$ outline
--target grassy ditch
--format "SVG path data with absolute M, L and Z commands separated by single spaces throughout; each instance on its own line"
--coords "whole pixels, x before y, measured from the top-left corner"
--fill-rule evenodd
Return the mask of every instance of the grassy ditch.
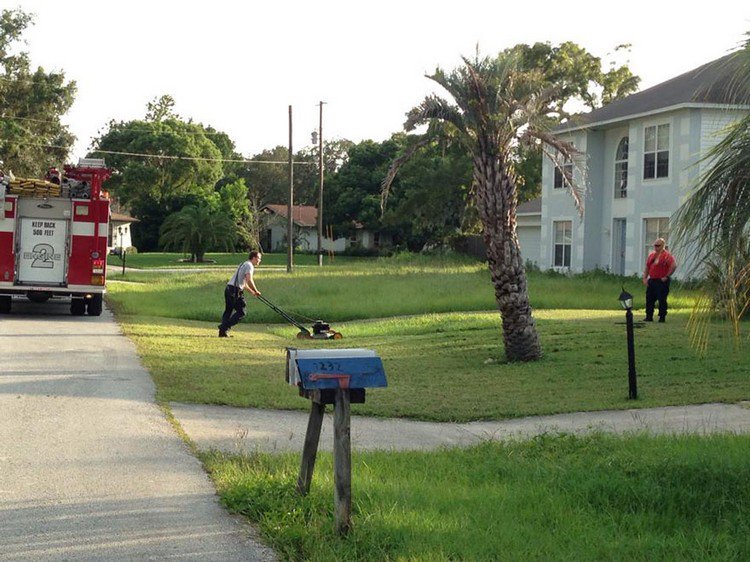
M 581 437 L 543 435 L 527 442 L 483 444 L 466 450 L 447 450 L 431 453 L 404 452 L 360 453 L 353 456 L 353 533 L 341 540 L 333 531 L 333 486 L 330 454 L 320 455 L 310 496 L 301 499 L 294 491 L 299 461 L 298 455 L 258 455 L 238 457 L 209 453 L 201 454 L 227 507 L 255 522 L 269 543 L 285 560 L 420 561 L 478 560 L 605 560 L 640 561 L 663 560 L 747 560 L 750 556 L 750 486 L 750 437 L 726 436 L 700 437 L 657 437 L 637 436 L 625 439 L 604 435 Z

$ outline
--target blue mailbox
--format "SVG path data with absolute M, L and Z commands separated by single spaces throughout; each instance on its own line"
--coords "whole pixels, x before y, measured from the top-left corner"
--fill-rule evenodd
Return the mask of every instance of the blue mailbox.
M 304 390 L 359 389 L 388 386 L 382 361 L 375 351 L 367 349 L 305 349 L 287 348 L 287 382 Z

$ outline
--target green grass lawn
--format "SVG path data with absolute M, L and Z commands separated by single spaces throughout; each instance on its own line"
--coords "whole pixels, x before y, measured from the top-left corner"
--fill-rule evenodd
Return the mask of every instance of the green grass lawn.
M 586 410 L 617 409 L 723 401 L 732 402 L 750 398 L 750 356 L 735 348 L 727 328 L 715 323 L 712 348 L 702 357 L 690 345 L 685 328 L 695 294 L 675 283 L 667 324 L 647 324 L 635 330 L 639 400 L 627 400 L 627 361 L 624 316 L 617 299 L 623 285 L 636 296 L 636 307 L 643 306 L 643 290 L 638 279 L 609 277 L 599 273 L 572 277 L 535 273 L 529 275 L 530 291 L 545 356 L 538 362 L 510 365 L 503 360 L 502 335 L 486 265 L 469 260 L 402 257 L 349 263 L 333 268 L 300 268 L 293 275 L 259 268 L 256 283 L 269 299 L 304 316 L 329 320 L 346 337 L 338 342 L 295 340 L 296 330 L 255 299 L 249 299 L 249 322 L 238 325 L 231 340 L 216 337 L 228 272 L 129 273 L 110 282 L 107 299 L 155 380 L 158 400 L 309 410 L 309 404 L 284 382 L 285 347 L 365 347 L 377 350 L 384 360 L 389 388 L 369 390 L 366 404 L 352 406 L 353 413 L 445 421 L 495 419 Z M 353 455 L 353 532 L 344 539 L 333 534 L 331 454 L 320 453 L 310 495 L 303 499 L 294 493 L 300 455 L 257 455 L 238 457 L 203 451 L 201 457 L 227 507 L 257 523 L 264 537 L 284 560 L 446 561 L 451 560 L 749 560 L 750 438 L 742 436 L 685 437 L 543 436 L 526 442 L 488 443 L 467 449 L 447 449 L 434 452 L 372 452 Z
M 285 560 L 312 561 L 391 561 L 516 560 L 561 561 L 750 560 L 750 486 L 750 436 L 620 438 L 601 434 L 584 437 L 544 435 L 526 442 L 486 443 L 466 450 L 453 449 L 434 452 L 368 452 L 353 455 L 353 532 L 343 540 L 333 530 L 333 491 L 331 454 L 320 454 L 311 492 L 305 499 L 294 493 L 300 459 L 296 454 L 233 457 L 211 452 L 201 455 L 227 507 L 257 523 L 266 540 Z
M 639 379 L 639 401 L 627 401 L 627 357 L 623 314 L 617 311 L 557 310 L 536 313 L 545 356 L 538 362 L 508 364 L 503 361 L 499 316 L 494 313 L 448 313 L 334 324 L 346 336 L 341 341 L 303 341 L 295 339 L 296 329 L 283 325 L 240 325 L 231 339 L 218 339 L 215 323 L 136 316 L 120 316 L 124 332 L 133 339 L 155 381 L 159 400 L 233 405 L 243 407 L 309 409 L 309 404 L 284 382 L 285 347 L 365 347 L 377 350 L 383 359 L 390 386 L 369 391 L 365 405 L 353 405 L 353 413 L 443 421 L 494 419 L 588 410 L 635 408 L 718 401 L 732 402 L 750 398 L 750 356 L 733 350 L 730 336 L 717 339 L 717 344 L 702 358 L 687 343 L 685 334 L 686 312 L 671 314 L 667 324 L 650 324 L 636 330 L 636 360 Z
M 276 270 L 264 270 L 265 260 L 256 273 L 256 284 L 266 297 L 283 308 L 309 318 L 337 321 L 435 313 L 493 310 L 496 305 L 487 265 L 468 259 L 426 258 L 404 259 L 367 259 L 338 267 L 312 267 L 299 269 L 292 274 Z M 223 290 L 231 273 L 226 271 L 167 273 L 156 271 L 112 275 L 108 284 L 111 302 L 121 314 L 218 322 L 223 306 Z M 618 277 L 595 273 L 572 277 L 555 274 L 531 273 L 529 277 L 530 297 L 534 309 L 581 309 L 614 310 L 619 308 L 618 297 L 623 285 L 636 296 L 636 306 L 643 306 L 645 295 L 640 279 Z M 264 323 L 285 322 L 275 312 L 256 301 L 249 304 L 247 322 Z M 672 309 L 692 307 L 693 293 L 676 286 L 670 299 Z
M 749 358 L 733 349 L 731 339 L 719 333 L 710 352 L 702 358 L 690 347 L 685 329 L 692 293 L 675 288 L 672 300 L 675 306 L 667 324 L 650 324 L 636 331 L 636 356 L 639 378 L 639 401 L 627 401 L 627 365 L 624 316 L 616 299 L 624 282 L 636 285 L 640 281 L 595 274 L 571 278 L 559 275 L 531 274 L 530 290 L 544 350 L 543 360 L 531 363 L 505 364 L 499 314 L 490 311 L 495 305 L 486 267 L 472 260 L 420 259 L 377 260 L 335 268 L 309 269 L 292 274 L 259 270 L 256 281 L 264 294 L 282 306 L 311 317 L 328 320 L 346 337 L 340 341 L 296 341 L 296 330 L 256 299 L 249 298 L 248 322 L 236 327 L 232 340 L 216 338 L 227 274 L 218 272 L 135 274 L 110 284 L 109 301 L 155 379 L 160 400 L 304 410 L 308 404 L 283 382 L 285 347 L 365 347 L 377 350 L 383 358 L 390 387 L 369 392 L 366 405 L 355 406 L 355 413 L 449 421 L 502 418 L 563 412 L 750 399 Z

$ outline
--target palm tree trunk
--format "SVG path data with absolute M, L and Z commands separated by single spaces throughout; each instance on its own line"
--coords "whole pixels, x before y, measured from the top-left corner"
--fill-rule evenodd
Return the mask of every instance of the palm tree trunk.
M 527 280 L 516 232 L 516 216 L 517 198 L 514 173 L 497 157 L 489 157 L 494 152 L 485 150 L 483 155 L 474 155 L 474 179 L 476 187 L 477 206 L 482 223 L 489 268 L 502 321 L 506 359 L 510 361 L 531 361 L 541 357 L 541 347 L 528 296 Z

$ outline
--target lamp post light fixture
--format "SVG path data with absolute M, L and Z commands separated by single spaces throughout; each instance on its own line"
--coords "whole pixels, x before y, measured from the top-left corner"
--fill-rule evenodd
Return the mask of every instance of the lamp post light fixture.
M 633 301 L 633 296 L 623 288 L 619 300 L 626 313 L 627 344 L 628 350 L 628 370 L 629 392 L 629 399 L 637 399 L 637 381 L 635 363 L 633 317 L 632 311 Z

